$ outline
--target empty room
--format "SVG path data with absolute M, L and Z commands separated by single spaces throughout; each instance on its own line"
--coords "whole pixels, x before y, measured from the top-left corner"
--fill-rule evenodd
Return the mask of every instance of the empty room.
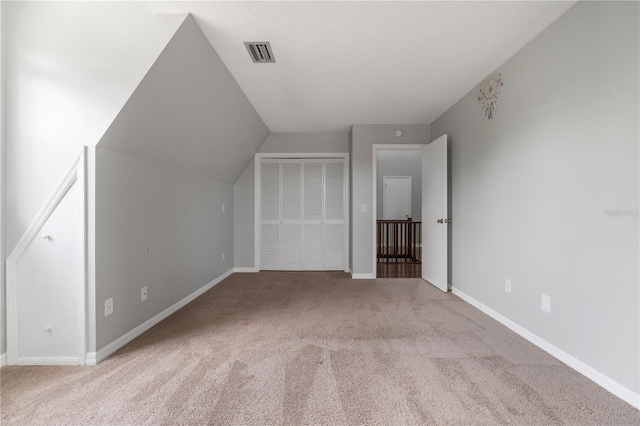
M 264 425 L 412 425 L 507 424 L 530 425 L 640 425 L 640 1 L 0 1 L 0 422 L 4 425 L 145 425 L 168 424 Z

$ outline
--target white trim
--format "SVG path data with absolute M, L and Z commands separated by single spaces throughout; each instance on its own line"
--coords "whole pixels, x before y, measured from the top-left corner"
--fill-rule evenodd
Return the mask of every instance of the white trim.
M 256 273 L 260 271 L 257 268 L 253 267 L 235 267 L 233 270 L 234 273 Z
M 372 274 L 355 274 L 358 275 L 371 275 L 375 279 L 377 275 L 377 249 L 376 244 L 377 222 L 377 150 L 421 150 L 427 144 L 372 144 L 372 203 L 371 207 L 372 211 L 372 245 L 371 249 L 372 257 Z M 355 276 L 352 277 L 356 280 Z
M 231 275 L 235 269 L 231 269 L 215 279 L 174 304 L 145 322 L 108 344 L 96 352 L 87 354 L 87 365 L 94 365 L 102 361 L 136 338 L 192 301 Z
M 364 273 L 358 274 L 353 274 L 352 272 L 351 277 L 353 279 L 376 279 L 376 275 L 374 274 L 368 274 Z
M 533 344 L 542 349 L 559 360 L 634 407 L 640 409 L 640 395 L 600 372 L 533 333 L 511 320 L 490 308 L 457 288 L 453 287 L 452 292 L 463 300 L 502 324 Z
M 0 367 L 3 367 L 7 365 L 7 357 L 6 352 L 0 355 Z
M 81 365 L 79 357 L 19 357 L 17 365 Z
M 74 183 L 79 182 L 79 199 L 80 221 L 78 233 L 79 243 L 79 250 L 78 255 L 79 261 L 78 298 L 79 302 L 78 313 L 80 323 L 79 327 L 78 356 L 76 360 L 76 364 L 80 361 L 84 363 L 86 351 L 86 297 L 87 275 L 86 271 L 87 257 L 86 231 L 87 227 L 86 156 L 87 148 L 83 147 L 77 155 L 49 197 L 9 256 L 6 261 L 6 278 L 7 350 L 7 363 L 10 365 L 27 363 L 27 360 L 45 360 L 50 358 L 19 358 L 19 333 L 17 289 L 17 265 L 22 257 Z M 56 358 L 52 358 L 57 364 Z
M 261 212 L 261 160 L 264 159 L 340 159 L 344 159 L 344 179 L 345 189 L 344 193 L 345 201 L 344 221 L 345 229 L 345 265 L 344 272 L 348 272 L 351 270 L 350 265 L 350 213 L 350 154 L 348 153 L 256 153 L 254 159 L 254 264 L 255 272 L 260 271 L 260 246 L 261 242 L 260 238 L 261 226 L 260 214 Z

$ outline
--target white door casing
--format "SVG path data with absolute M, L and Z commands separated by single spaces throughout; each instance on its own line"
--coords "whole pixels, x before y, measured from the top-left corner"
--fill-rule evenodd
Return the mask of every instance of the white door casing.
M 422 265 L 422 278 L 443 291 L 448 291 L 448 279 L 447 275 L 448 267 L 448 202 L 447 135 L 443 135 L 426 146 L 422 150 L 422 233 L 423 254 Z

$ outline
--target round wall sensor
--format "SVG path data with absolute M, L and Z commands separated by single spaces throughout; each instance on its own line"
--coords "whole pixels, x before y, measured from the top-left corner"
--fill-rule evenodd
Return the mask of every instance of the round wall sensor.
M 401 137 L 403 133 L 402 132 L 401 130 L 396 130 L 395 132 L 395 136 L 399 138 L 400 137 Z

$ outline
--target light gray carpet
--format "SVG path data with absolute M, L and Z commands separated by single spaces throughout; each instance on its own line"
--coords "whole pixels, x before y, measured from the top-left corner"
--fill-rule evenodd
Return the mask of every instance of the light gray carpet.
M 443 294 L 420 279 L 357 281 L 341 273 L 263 273 L 234 275 L 128 345 L 96 367 L 6 367 L 1 370 L 2 424 L 192 424 L 285 425 L 518 424 L 625 425 L 640 424 L 638 411 L 451 294 Z

